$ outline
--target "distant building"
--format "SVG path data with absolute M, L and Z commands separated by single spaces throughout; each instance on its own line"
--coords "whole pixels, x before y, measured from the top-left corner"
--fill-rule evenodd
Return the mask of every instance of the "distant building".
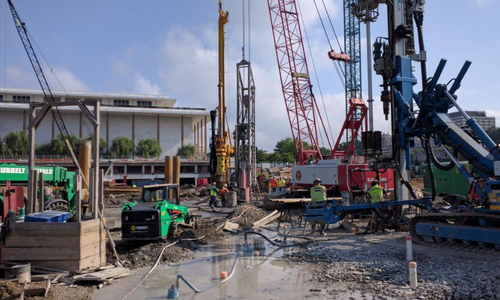
M 61 102 L 78 99 L 99 99 L 101 103 L 100 128 L 100 136 L 106 141 L 107 153 L 110 149 L 112 140 L 117 137 L 122 136 L 131 138 L 136 146 L 141 139 L 153 138 L 158 140 L 162 149 L 161 157 L 168 155 L 176 155 L 177 149 L 183 145 L 196 145 L 201 159 L 207 152 L 207 122 L 210 122 L 209 112 L 202 108 L 190 108 L 174 107 L 176 99 L 161 95 L 153 95 L 83 92 L 60 92 L 54 91 L 55 102 Z M 43 102 L 43 94 L 41 90 L 16 89 L 0 88 L 0 135 L 4 138 L 10 131 L 27 131 L 29 120 L 29 102 Z M 83 139 L 88 137 L 93 129 L 77 107 L 61 107 L 60 110 L 64 121 L 69 132 Z M 52 117 L 45 117 L 36 133 L 36 141 L 38 145 L 45 144 L 58 135 L 57 127 Z
M 495 127 L 495 117 L 487 117 L 485 111 L 466 111 L 466 112 L 470 117 L 475 119 L 481 127 L 485 130 Z M 450 117 L 456 125 L 460 127 L 465 127 L 466 125 L 466 121 L 465 119 L 460 112 L 453 112 L 448 114 Z

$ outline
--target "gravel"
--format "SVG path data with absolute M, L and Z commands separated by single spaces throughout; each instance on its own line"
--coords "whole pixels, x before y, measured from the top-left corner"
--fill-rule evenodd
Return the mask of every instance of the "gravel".
M 300 249 L 287 257 L 288 260 L 304 264 L 310 263 L 314 271 L 312 281 L 324 283 L 328 288 L 327 294 L 335 295 L 339 287 L 348 287 L 352 292 L 361 293 L 361 299 L 500 299 L 500 271 L 500 251 L 470 252 L 446 246 L 414 246 L 414 258 L 417 263 L 418 277 L 418 288 L 414 291 L 409 288 L 404 233 L 390 233 L 375 235 L 348 235 L 338 240 L 314 244 L 305 249 Z

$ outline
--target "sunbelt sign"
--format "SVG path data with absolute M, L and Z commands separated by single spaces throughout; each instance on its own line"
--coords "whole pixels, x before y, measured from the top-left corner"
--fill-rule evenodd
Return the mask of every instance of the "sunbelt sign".
M 0 174 L 27 174 L 28 170 L 28 168 L 18 167 L 0 167 Z M 38 172 L 42 173 L 45 175 L 52 175 L 53 173 L 53 169 L 51 168 L 44 169 L 42 168 L 35 168 Z

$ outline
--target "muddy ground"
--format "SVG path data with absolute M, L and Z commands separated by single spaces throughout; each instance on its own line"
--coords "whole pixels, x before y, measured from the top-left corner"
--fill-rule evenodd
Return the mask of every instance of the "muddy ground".
M 63 299 L 80 300 L 88 300 L 92 299 L 92 294 L 96 288 L 92 286 L 87 287 L 83 286 L 75 285 L 67 286 L 69 285 L 52 285 L 49 290 L 47 297 L 42 296 L 24 297 L 24 299 L 31 300 L 59 300 Z M 20 295 L 24 286 L 16 283 L 9 282 L 0 284 L 0 299 L 5 300 L 9 300 L 20 299 Z M 34 282 L 29 285 L 28 289 L 35 288 L 45 288 L 46 284 L 46 280 L 41 282 Z
M 179 226 L 177 234 L 173 237 L 171 237 L 154 242 L 127 242 L 121 241 L 121 231 L 118 229 L 112 231 L 113 238 L 116 244 L 116 250 L 123 265 L 128 268 L 135 269 L 152 265 L 164 247 L 169 245 L 178 240 L 182 240 L 173 246 L 166 248 L 162 256 L 161 263 L 173 263 L 192 258 L 193 252 L 197 250 L 200 245 L 204 245 L 218 241 L 226 237 L 227 233 L 222 230 L 225 221 L 230 221 L 240 224 L 243 230 L 251 227 L 253 223 L 267 215 L 265 211 L 250 204 L 244 205 L 240 205 L 235 208 L 218 208 L 214 211 L 209 208 L 206 197 L 199 198 L 192 193 L 182 193 L 181 200 L 181 205 L 187 206 L 191 213 L 199 214 L 203 214 L 199 220 L 197 229 L 188 228 Z M 138 200 L 138 195 L 120 196 L 109 197 L 105 198 L 106 216 L 115 216 L 119 214 L 124 203 Z M 107 256 L 108 264 L 114 264 L 116 260 L 110 246 L 108 250 Z M 196 239 L 200 238 L 199 240 L 187 241 L 181 241 L 187 239 Z

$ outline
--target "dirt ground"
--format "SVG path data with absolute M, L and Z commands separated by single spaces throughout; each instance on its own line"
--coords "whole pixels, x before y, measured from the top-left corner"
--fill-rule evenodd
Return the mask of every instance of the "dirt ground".
M 92 299 L 92 294 L 95 289 L 96 288 L 92 286 L 88 287 L 76 285 L 52 285 L 49 290 L 48 296 L 46 298 L 42 296 L 24 297 L 24 299 L 33 300 L 59 300 L 63 299 L 80 300 L 88 300 Z M 23 288 L 23 285 L 15 283 L 10 282 L 6 283 L 0 283 L 0 299 L 5 300 L 10 300 L 19 299 L 21 293 Z M 46 285 L 46 280 L 41 282 L 34 282 L 30 284 L 28 288 L 44 288 Z
M 224 239 L 227 233 L 223 232 L 221 227 L 226 220 L 230 220 L 241 225 L 242 229 L 247 229 L 251 227 L 252 223 L 264 217 L 267 213 L 261 209 L 250 204 L 237 206 L 234 210 L 218 208 L 217 211 L 213 211 L 208 208 L 208 204 L 190 190 L 187 192 L 182 192 L 181 201 L 181 205 L 187 206 L 191 212 L 197 213 L 197 209 L 205 215 L 198 220 L 198 228 L 194 230 L 190 228 L 179 227 L 177 235 L 175 237 L 154 242 L 125 242 L 121 241 L 121 231 L 118 229 L 111 232 L 116 244 L 116 250 L 123 265 L 128 268 L 135 269 L 152 265 L 163 248 L 177 240 L 198 238 L 203 236 L 202 239 L 194 241 L 182 241 L 172 246 L 165 249 L 161 263 L 173 263 L 192 258 L 193 251 L 196 251 L 200 245 L 204 245 Z M 105 200 L 105 214 L 108 216 L 119 216 L 124 203 L 138 200 L 138 195 L 132 195 L 128 196 L 121 196 L 107 197 Z M 114 264 L 116 260 L 110 246 L 106 248 L 108 249 L 107 258 L 108 264 Z

